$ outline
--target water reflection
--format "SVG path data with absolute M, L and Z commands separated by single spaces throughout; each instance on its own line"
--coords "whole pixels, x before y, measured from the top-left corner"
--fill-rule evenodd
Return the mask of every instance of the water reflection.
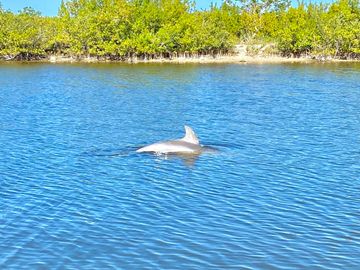
M 202 150 L 201 152 L 191 153 L 169 153 L 165 154 L 159 153 L 141 153 L 142 155 L 146 154 L 147 155 L 152 155 L 158 159 L 163 160 L 178 160 L 178 159 L 182 160 L 183 164 L 191 168 L 195 165 L 196 161 L 203 155 L 213 155 L 219 153 L 219 149 L 209 146 L 202 146 Z

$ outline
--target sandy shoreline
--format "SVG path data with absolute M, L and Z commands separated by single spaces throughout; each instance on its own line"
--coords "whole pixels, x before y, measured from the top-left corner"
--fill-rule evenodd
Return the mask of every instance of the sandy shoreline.
M 166 63 L 185 64 L 189 63 L 200 64 L 221 64 L 230 63 L 234 64 L 236 63 L 243 64 L 250 63 L 248 64 L 287 63 L 318 63 L 323 62 L 327 63 L 336 62 L 360 62 L 358 59 L 345 60 L 329 58 L 325 59 L 317 59 L 309 57 L 288 57 L 273 55 L 270 56 L 262 55 L 251 56 L 246 54 L 233 54 L 231 55 L 212 56 L 208 55 L 195 57 L 185 57 L 163 58 L 146 59 L 140 58 L 131 58 L 124 60 L 112 60 L 95 57 L 79 57 L 59 55 L 54 55 L 40 59 L 26 60 L 0 59 L 0 62 L 32 62 L 55 63 L 133 63 Z
M 99 59 L 95 57 L 76 58 L 60 56 L 52 56 L 44 61 L 52 63 L 77 62 L 86 63 L 109 62 L 134 63 L 174 63 L 178 64 L 195 63 L 201 64 L 232 63 L 256 63 L 260 64 L 265 63 L 280 63 L 303 62 L 301 63 L 310 62 L 316 62 L 317 60 L 306 58 L 290 58 L 278 56 L 259 56 L 237 55 L 229 55 L 215 56 L 205 55 L 207 56 L 191 57 L 185 57 L 163 58 L 146 59 L 136 58 L 130 58 L 126 60 L 122 61 L 118 60 L 113 60 Z

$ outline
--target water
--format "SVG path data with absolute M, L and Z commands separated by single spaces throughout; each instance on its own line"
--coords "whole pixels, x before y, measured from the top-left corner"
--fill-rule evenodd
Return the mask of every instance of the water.
M 90 64 L 86 65 L 3 64 L 0 70 L 0 269 L 360 269 L 360 64 L 276 65 L 155 65 Z M 190 160 L 179 157 L 154 156 L 134 153 L 138 147 L 161 140 L 183 137 L 183 124 L 192 126 L 203 144 L 217 149 L 217 153 L 208 153 Z

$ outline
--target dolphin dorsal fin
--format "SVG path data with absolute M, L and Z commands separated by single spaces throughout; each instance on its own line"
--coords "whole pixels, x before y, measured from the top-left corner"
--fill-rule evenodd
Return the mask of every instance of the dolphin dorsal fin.
M 185 130 L 186 134 L 185 135 L 181 140 L 189 143 L 196 144 L 198 145 L 199 143 L 199 141 L 195 133 L 190 127 L 185 125 Z

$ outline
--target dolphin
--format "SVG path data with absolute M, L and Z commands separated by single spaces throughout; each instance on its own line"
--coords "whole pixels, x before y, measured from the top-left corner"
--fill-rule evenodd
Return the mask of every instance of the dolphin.
M 194 131 L 190 127 L 185 125 L 185 136 L 181 139 L 158 142 L 141 148 L 135 152 L 141 153 L 146 152 L 150 152 L 162 154 L 200 154 L 202 150 L 202 146 L 201 146 L 197 137 Z

